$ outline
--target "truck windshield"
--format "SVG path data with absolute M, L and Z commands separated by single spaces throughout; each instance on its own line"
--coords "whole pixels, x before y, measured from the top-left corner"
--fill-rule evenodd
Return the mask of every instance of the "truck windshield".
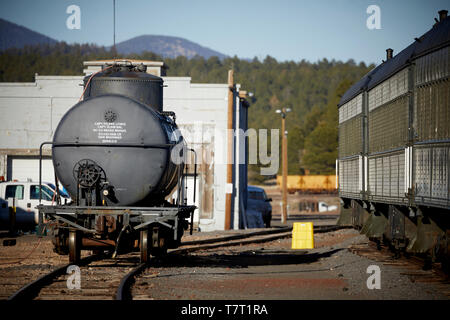
M 44 185 L 42 185 L 42 200 L 51 201 L 53 200 L 53 196 L 54 192 L 51 189 Z M 39 198 L 39 185 L 31 185 L 30 188 L 30 199 L 34 200 L 38 200 Z
M 59 192 L 60 195 L 65 198 L 70 198 L 70 197 L 67 192 L 63 191 L 65 190 L 60 189 Z M 56 186 L 55 185 L 51 183 L 47 183 L 47 184 L 51 189 L 56 190 Z

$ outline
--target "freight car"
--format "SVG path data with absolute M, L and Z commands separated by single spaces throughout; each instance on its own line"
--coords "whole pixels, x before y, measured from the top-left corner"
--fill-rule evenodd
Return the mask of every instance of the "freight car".
M 293 194 L 296 192 L 301 193 L 336 193 L 336 175 L 287 175 L 287 187 L 288 193 Z M 280 187 L 282 184 L 282 176 L 277 176 L 277 183 Z
M 353 85 L 342 97 L 339 104 L 339 136 L 337 168 L 338 180 L 338 190 L 342 205 L 340 223 L 352 225 L 361 229 L 362 233 L 379 242 L 383 241 L 399 252 L 404 251 L 426 256 L 430 260 L 440 260 L 448 267 L 450 239 L 449 223 L 450 219 L 450 33 L 450 18 L 443 9 L 432 28 L 395 56 L 388 48 L 386 60 Z
M 169 248 L 177 247 L 184 232 L 192 222 L 195 206 L 189 206 L 185 197 L 185 160 L 188 150 L 175 122 L 175 113 L 163 111 L 162 100 L 163 80 L 146 72 L 145 65 L 134 65 L 126 60 L 109 65 L 105 65 L 102 70 L 84 79 L 84 99 L 72 107 L 62 118 L 54 134 L 53 141 L 42 143 L 52 145 L 52 158 L 57 182 L 62 184 L 74 200 L 72 205 L 38 206 L 40 231 L 46 226 L 51 230 L 56 253 L 68 254 L 71 262 L 79 260 L 81 250 L 89 249 L 97 251 L 114 250 L 114 256 L 121 252 L 140 251 L 142 261 L 147 261 L 150 255 L 161 255 Z M 171 202 L 167 200 L 176 189 L 177 198 Z

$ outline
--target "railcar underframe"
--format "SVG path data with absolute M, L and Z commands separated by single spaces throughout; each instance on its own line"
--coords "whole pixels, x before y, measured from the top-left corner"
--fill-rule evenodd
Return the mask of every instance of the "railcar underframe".
M 53 240 L 56 251 L 61 254 L 69 254 L 69 261 L 74 262 L 79 261 L 81 250 L 92 250 L 97 251 L 114 250 L 113 256 L 126 252 L 139 250 L 141 254 L 141 261 L 146 262 L 150 255 L 161 255 L 169 248 L 175 248 L 179 246 L 184 230 L 188 229 L 189 224 L 188 220 L 193 214 L 196 206 L 152 207 L 105 207 L 93 206 L 89 207 L 75 206 L 45 206 L 41 205 L 37 207 L 40 213 L 39 218 L 39 225 L 41 229 L 47 225 L 52 226 Z

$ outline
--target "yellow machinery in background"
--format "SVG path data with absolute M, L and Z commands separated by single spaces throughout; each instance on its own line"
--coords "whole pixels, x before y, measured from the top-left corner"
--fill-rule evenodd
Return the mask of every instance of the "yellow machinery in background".
M 287 175 L 287 187 L 288 193 L 292 194 L 296 192 L 303 193 L 336 193 L 336 175 Z M 282 176 L 277 176 L 277 184 L 281 187 L 282 180 Z

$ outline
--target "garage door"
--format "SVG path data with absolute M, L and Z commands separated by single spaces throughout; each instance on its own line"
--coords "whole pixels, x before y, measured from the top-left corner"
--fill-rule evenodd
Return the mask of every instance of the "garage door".
M 39 157 L 8 157 L 8 180 L 12 180 L 25 181 L 30 180 L 34 182 L 39 182 Z M 42 181 L 54 183 L 54 173 L 53 164 L 51 158 L 43 158 L 42 165 Z

